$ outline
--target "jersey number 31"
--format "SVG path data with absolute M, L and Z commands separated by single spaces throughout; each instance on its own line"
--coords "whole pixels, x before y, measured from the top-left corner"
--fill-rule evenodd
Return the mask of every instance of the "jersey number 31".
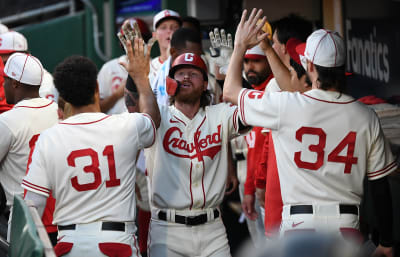
M 94 182 L 88 183 L 80 184 L 77 176 L 71 177 L 71 183 L 74 188 L 78 191 L 84 191 L 93 190 L 97 189 L 100 185 L 102 180 L 100 171 L 99 166 L 99 162 L 98 153 L 94 150 L 90 148 L 85 149 L 77 150 L 71 152 L 67 158 L 68 165 L 75 168 L 75 159 L 82 157 L 89 156 L 92 162 L 91 165 L 88 165 L 83 168 L 83 171 L 87 173 L 93 173 L 94 177 Z M 114 150 L 112 145 L 109 145 L 104 148 L 103 152 L 103 156 L 107 157 L 108 162 L 109 174 L 109 180 L 106 181 L 106 187 L 114 187 L 120 185 L 120 179 L 116 179 L 116 172 L 114 154 Z
M 306 127 L 302 127 L 296 131 L 296 139 L 301 143 L 304 135 L 313 135 L 318 136 L 319 140 L 318 144 L 314 145 L 309 145 L 308 150 L 317 154 L 317 160 L 314 162 L 307 162 L 301 160 L 301 151 L 295 152 L 294 156 L 294 160 L 297 166 L 301 168 L 312 170 L 317 170 L 323 165 L 325 153 L 326 138 L 326 134 L 322 128 Z M 354 153 L 356 137 L 356 132 L 351 131 L 342 140 L 333 150 L 328 156 L 328 162 L 345 163 L 344 173 L 351 173 L 351 169 L 353 164 L 357 164 L 359 158 L 354 157 Z M 346 156 L 339 155 L 343 150 L 347 145 L 347 152 Z

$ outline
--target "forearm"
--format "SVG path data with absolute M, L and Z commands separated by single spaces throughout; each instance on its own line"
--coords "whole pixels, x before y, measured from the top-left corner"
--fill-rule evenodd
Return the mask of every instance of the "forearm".
M 393 221 L 392 198 L 391 195 L 390 186 L 386 177 L 374 181 L 370 181 L 369 184 L 374 205 L 374 209 L 379 231 L 380 239 L 379 243 L 383 246 L 388 247 L 392 246 L 393 242 L 393 233 L 392 229 Z
M 140 112 L 148 114 L 153 120 L 155 124 L 156 128 L 158 128 L 161 120 L 160 114 L 156 99 L 151 89 L 149 81 L 147 76 L 137 78 L 133 78 L 135 83 L 136 84 L 139 95 L 139 108 Z
M 224 101 L 232 103 L 236 105 L 238 104 L 238 96 L 242 88 L 242 70 L 243 58 L 246 48 L 244 45 L 237 45 L 234 49 L 228 68 L 227 74 L 225 80 L 223 90 L 223 97 Z
M 138 93 L 137 88 L 133 80 L 129 75 L 127 78 L 126 87 L 124 93 L 125 101 L 126 107 L 127 105 L 128 112 L 132 113 L 133 112 L 139 112 L 139 106 L 138 101 L 139 103 L 139 97 Z
M 283 63 L 272 47 L 269 47 L 265 52 L 272 71 L 277 82 L 279 86 L 282 91 L 294 91 L 291 86 L 291 77 L 290 72 L 286 66 Z
M 27 192 L 24 199 L 28 201 L 32 201 L 33 204 L 37 209 L 40 217 L 42 217 L 47 201 L 47 197 L 43 195 L 38 194 L 30 191 L 27 191 Z
M 100 99 L 100 107 L 102 112 L 105 113 L 109 111 L 116 103 L 120 98 L 116 93 L 114 93 L 108 97 L 104 98 L 105 99 Z

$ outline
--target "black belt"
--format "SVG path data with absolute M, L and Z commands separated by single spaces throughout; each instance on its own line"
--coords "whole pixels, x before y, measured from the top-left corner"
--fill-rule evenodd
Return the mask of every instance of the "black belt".
M 291 215 L 296 214 L 312 214 L 313 212 L 313 206 L 311 205 L 296 205 L 290 207 L 290 213 Z M 339 205 L 339 209 L 341 214 L 351 214 L 358 215 L 358 210 L 357 206 L 353 205 Z
M 120 231 L 124 232 L 125 230 L 125 223 L 119 222 L 102 222 L 102 230 L 113 231 Z M 70 224 L 72 225 L 67 225 L 63 226 L 59 225 L 58 228 L 58 230 L 75 230 L 76 226 L 76 224 Z
M 175 215 L 175 223 L 183 224 L 193 226 L 194 226 L 203 224 L 209 221 L 208 220 L 207 214 L 200 214 L 202 215 L 194 216 L 187 216 Z M 167 221 L 167 216 L 166 212 L 162 211 L 159 211 L 158 216 L 159 219 L 165 221 Z M 214 219 L 218 218 L 219 216 L 219 211 L 216 209 L 214 209 L 213 213 L 214 215 Z
M 238 161 L 246 160 L 245 159 L 245 157 L 243 153 L 236 153 L 235 155 L 235 159 Z

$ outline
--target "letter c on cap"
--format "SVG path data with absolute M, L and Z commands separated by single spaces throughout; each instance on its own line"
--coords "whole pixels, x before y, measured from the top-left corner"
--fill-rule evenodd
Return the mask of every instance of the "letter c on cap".
M 185 56 L 184 60 L 190 62 L 192 62 L 194 59 L 194 54 L 192 53 L 186 53 Z

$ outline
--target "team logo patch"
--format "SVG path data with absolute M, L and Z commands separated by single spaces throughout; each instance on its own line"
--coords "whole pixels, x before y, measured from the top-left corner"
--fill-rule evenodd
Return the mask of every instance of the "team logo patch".
M 263 91 L 251 90 L 248 95 L 249 98 L 252 99 L 261 99 L 263 97 L 264 93 Z
M 200 130 L 195 132 L 194 138 L 193 142 L 188 143 L 187 141 L 182 138 L 183 132 L 177 127 L 172 127 L 166 131 L 163 141 L 163 146 L 166 152 L 175 156 L 182 158 L 187 158 L 191 159 L 198 158 L 199 161 L 202 161 L 204 156 L 207 156 L 212 159 L 221 151 L 221 125 L 217 125 L 217 132 L 207 135 L 200 138 L 201 134 Z

